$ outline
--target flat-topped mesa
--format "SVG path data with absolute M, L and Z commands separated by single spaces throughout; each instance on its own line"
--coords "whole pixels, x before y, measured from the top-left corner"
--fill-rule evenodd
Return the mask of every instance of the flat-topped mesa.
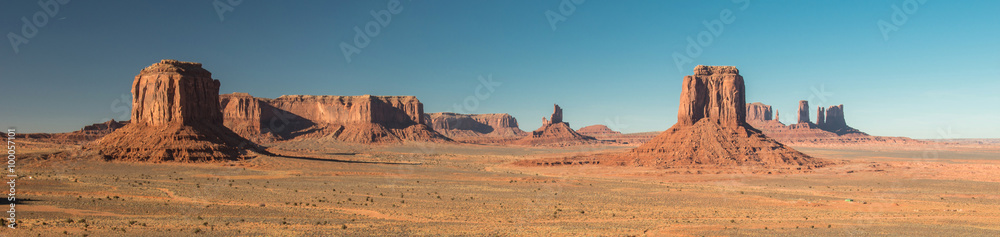
M 112 119 L 103 123 L 99 123 L 85 126 L 77 132 L 84 133 L 102 133 L 106 134 L 112 132 L 117 129 L 125 126 L 130 121 L 119 122 Z
M 592 125 L 580 128 L 581 129 L 575 130 L 580 134 L 588 136 L 600 136 L 617 135 L 621 135 L 622 133 L 618 131 L 615 131 L 604 125 L 600 124 L 596 125 Z
M 743 78 L 735 67 L 729 66 L 710 66 L 698 65 L 694 70 L 694 75 L 685 76 L 682 89 L 677 123 L 681 125 L 692 125 L 702 119 L 706 119 L 724 126 L 733 127 L 746 125 L 745 92 Z
M 145 68 L 134 79 L 131 91 L 133 96 L 132 105 L 131 123 L 156 126 L 176 122 L 185 125 L 190 125 L 194 123 L 202 123 L 222 125 L 222 116 L 219 106 L 218 94 L 220 82 L 211 78 L 211 73 L 201 67 L 201 63 L 183 62 L 175 60 L 162 60 L 162 61 Z
M 806 124 L 811 123 L 809 119 L 809 113 L 808 109 L 809 109 L 808 101 L 806 100 L 800 100 L 799 102 L 797 123 L 800 124 Z
M 766 105 L 762 103 L 758 102 L 750 103 L 746 105 L 747 109 L 747 113 L 746 118 L 747 121 L 765 121 L 772 120 L 772 109 L 770 105 Z
M 369 95 L 351 96 L 315 95 L 284 95 L 276 99 L 256 98 L 244 93 L 236 93 L 223 96 L 226 118 L 226 125 L 243 136 L 255 141 L 272 141 L 299 138 L 319 138 L 330 137 L 344 142 L 371 143 L 410 141 L 449 141 L 449 139 L 434 131 L 426 124 L 422 103 L 414 96 L 377 96 Z
M 381 96 L 363 95 L 359 96 L 305 95 L 284 95 L 278 98 L 270 100 L 270 104 L 276 108 L 287 111 L 317 123 L 342 124 L 349 123 L 378 123 L 391 126 L 407 126 L 415 124 L 424 124 L 423 117 L 423 106 L 415 96 Z
M 519 129 L 517 120 L 513 116 L 504 113 L 492 114 L 461 114 L 446 112 L 434 113 L 426 114 L 424 121 L 436 131 L 456 140 L 482 140 L 491 137 L 519 137 L 526 136 L 527 133 Z

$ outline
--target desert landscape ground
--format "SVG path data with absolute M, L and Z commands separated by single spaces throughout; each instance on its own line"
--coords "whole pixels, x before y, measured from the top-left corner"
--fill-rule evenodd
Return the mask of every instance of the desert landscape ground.
M 0 125 L 5 131 L 7 162 L 0 236 L 1000 236 L 1000 96 L 998 36 L 1000 1 L 941 2 L 920 0 L 836 1 L 585 1 L 581 0 L 445 1 L 123 1 L 113 4 L 97 1 L 0 1 L 0 32 L 5 32 L 11 49 L 0 48 Z
M 629 149 L 621 146 L 584 146 L 557 148 L 533 148 L 458 144 L 410 143 L 387 146 L 359 146 L 331 141 L 286 142 L 269 148 L 279 156 L 263 156 L 250 160 L 200 164 L 157 164 L 72 158 L 56 153 L 74 150 L 74 146 L 53 147 L 30 142 L 22 147 L 29 158 L 23 159 L 19 216 L 23 221 L 19 229 L 2 231 L 7 236 L 111 235 L 169 236 L 197 234 L 290 236 L 303 235 L 634 235 L 639 236 L 800 235 L 823 236 L 863 235 L 931 235 L 954 233 L 964 236 L 999 235 L 1000 191 L 1000 147 L 956 144 L 937 147 L 844 146 L 836 147 L 794 147 L 812 156 L 834 160 L 843 164 L 799 174 L 701 173 L 679 170 L 593 165 L 526 167 L 509 165 L 518 160 Z
M 1000 234 L 1000 146 L 995 139 L 922 140 L 872 136 L 846 125 L 840 104 L 819 115 L 817 125 L 809 121 L 807 101 L 801 101 L 798 123 L 787 126 L 772 118 L 769 105 L 745 103 L 744 79 L 734 66 L 698 66 L 684 79 L 677 123 L 664 132 L 624 134 L 604 126 L 587 126 L 579 132 L 571 128 L 558 104 L 539 129 L 529 133 L 520 130 L 514 117 L 507 115 L 424 114 L 423 105 L 414 96 L 283 96 L 277 99 L 256 98 L 246 94 L 218 95 L 219 82 L 198 63 L 164 60 L 142 70 L 134 79 L 132 119 L 128 122 L 111 121 L 87 126 L 73 133 L 7 135 L 16 145 L 16 190 L 5 204 L 16 208 L 16 219 L 4 219 L 4 235 L 142 236 L 233 235 L 278 236 L 446 235 L 552 235 L 677 236 L 784 235 L 802 236 L 963 234 L 988 236 Z M 439 130 L 464 141 L 460 142 L 441 134 Z

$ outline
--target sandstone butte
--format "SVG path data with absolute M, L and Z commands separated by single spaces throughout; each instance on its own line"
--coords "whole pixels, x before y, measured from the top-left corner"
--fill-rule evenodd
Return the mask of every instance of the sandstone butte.
M 903 137 L 894 137 L 872 136 L 847 125 L 844 115 L 844 104 L 826 107 L 818 107 L 816 123 L 811 122 L 808 116 L 809 106 L 807 100 L 799 101 L 799 113 L 798 122 L 787 126 L 777 120 L 777 116 L 773 119 L 768 119 L 770 111 L 761 108 L 770 108 L 770 106 L 758 102 L 747 104 L 748 124 L 760 130 L 770 137 L 784 143 L 805 144 L 852 144 L 869 143 L 882 144 L 905 143 L 923 143 L 920 141 Z
M 745 94 L 744 81 L 737 68 L 730 66 L 699 66 L 695 67 L 693 75 L 686 76 L 683 80 L 677 123 L 648 142 L 628 152 L 596 155 L 592 157 L 583 157 L 559 160 L 541 160 L 518 162 L 523 165 L 540 165 L 589 163 L 667 168 L 725 168 L 730 167 L 799 169 L 823 166 L 826 162 L 801 153 L 770 138 L 746 123 L 747 111 L 745 107 Z
M 562 146 L 574 145 L 591 143 L 597 141 L 593 137 L 582 135 L 578 133 L 570 127 L 569 123 L 563 121 L 562 110 L 558 105 L 554 105 L 553 112 L 549 119 L 543 118 L 543 125 L 528 136 L 513 142 L 513 144 L 524 145 Z
M 201 63 L 183 62 L 172 60 L 163 60 L 142 70 L 134 79 L 131 90 L 132 100 L 131 120 L 128 124 L 89 144 L 87 149 L 93 149 L 106 159 L 133 161 L 204 161 L 241 159 L 249 156 L 251 151 L 260 149 L 257 145 L 241 137 L 223 125 L 223 116 L 219 106 L 219 81 L 212 79 L 210 72 L 202 67 Z
M 461 114 L 446 112 L 440 112 L 425 114 L 424 121 L 436 131 L 456 141 L 472 143 L 501 143 L 506 141 L 510 141 L 522 138 L 529 134 L 519 128 L 516 118 L 506 113 L 486 114 Z
M 301 138 L 333 138 L 340 141 L 356 143 L 389 143 L 405 141 L 446 142 L 451 140 L 435 131 L 424 122 L 423 104 L 414 96 L 344 96 L 284 95 L 275 99 L 253 97 L 245 93 L 234 93 L 221 96 L 222 110 L 225 118 L 224 125 L 241 135 L 257 142 L 269 142 Z

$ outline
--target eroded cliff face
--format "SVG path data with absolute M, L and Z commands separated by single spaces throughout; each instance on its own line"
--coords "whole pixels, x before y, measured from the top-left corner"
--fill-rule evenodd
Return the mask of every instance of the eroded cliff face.
M 202 161 L 239 159 L 247 157 L 249 150 L 260 149 L 255 144 L 243 138 L 224 126 L 218 93 L 220 82 L 211 78 L 211 74 L 198 63 L 163 60 L 142 70 L 134 79 L 132 89 L 133 103 L 130 123 L 116 130 L 91 144 L 90 148 L 95 149 L 107 159 L 135 161 Z
M 278 109 L 292 113 L 306 119 L 319 123 L 337 124 L 354 123 L 377 123 L 390 126 L 408 126 L 414 124 L 423 124 L 423 106 L 415 96 L 374 96 L 370 95 L 354 96 L 338 96 L 324 95 L 320 96 L 310 95 L 286 95 L 269 101 L 270 105 Z
M 243 137 L 255 142 L 260 143 L 271 142 L 284 139 L 273 131 L 281 121 L 275 117 L 275 108 L 269 105 L 267 100 L 253 97 L 246 93 L 233 93 L 229 94 L 220 95 L 220 101 L 224 119 L 224 125 Z
M 799 101 L 797 124 L 808 124 L 812 122 L 809 119 L 809 108 L 808 101 L 804 100 Z
M 763 121 L 772 120 L 772 109 L 770 105 L 766 105 L 759 102 L 749 103 L 746 106 L 747 111 L 747 115 L 746 120 L 749 121 Z
M 737 127 L 745 124 L 746 115 L 745 104 L 745 92 L 743 78 L 736 67 L 730 66 L 699 66 L 694 69 L 694 75 L 685 76 L 682 86 L 677 124 L 684 125 L 692 125 L 703 119 L 727 127 Z
M 445 141 L 449 139 L 437 133 L 424 123 L 422 103 L 414 96 L 341 96 L 287 95 L 274 99 L 256 98 L 244 93 L 235 93 L 223 96 L 226 125 L 252 140 L 271 141 L 301 138 L 311 138 L 332 137 L 345 142 L 368 143 L 411 141 Z
M 457 141 L 479 143 L 494 143 L 506 141 L 526 136 L 529 134 L 519 129 L 517 121 L 513 116 L 504 113 L 492 114 L 461 114 L 445 112 L 426 114 L 424 121 L 428 123 L 434 130 L 444 135 Z
M 211 73 L 203 68 L 200 63 L 184 62 L 173 60 L 163 60 L 144 69 L 134 79 L 131 90 L 133 98 L 131 120 L 133 124 L 156 126 L 163 125 L 174 122 L 187 125 L 197 122 L 211 124 L 222 125 L 222 115 L 219 109 L 219 101 L 218 94 L 220 82 L 211 78 Z

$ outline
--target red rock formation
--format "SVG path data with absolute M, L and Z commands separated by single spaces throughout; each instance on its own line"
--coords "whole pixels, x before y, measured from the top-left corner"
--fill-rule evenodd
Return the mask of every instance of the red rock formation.
M 508 114 L 462 114 L 444 112 L 436 113 L 426 114 L 424 121 L 436 131 L 456 141 L 472 143 L 500 143 L 519 139 L 529 134 L 519 128 L 516 119 Z
M 772 120 L 772 109 L 770 105 L 766 105 L 759 102 L 749 103 L 746 105 L 747 109 L 747 114 L 746 121 L 763 121 Z
M 843 105 L 837 106 L 832 106 L 828 109 L 821 108 L 817 109 L 817 122 L 820 124 L 804 123 L 799 123 L 786 126 L 775 120 L 768 121 L 756 120 L 746 120 L 750 125 L 761 131 L 769 137 L 786 144 L 847 144 L 870 143 L 888 144 L 897 143 L 922 143 L 919 141 L 903 137 L 891 137 L 871 136 L 848 126 L 843 121 Z M 751 110 L 751 105 L 748 105 L 748 111 Z
M 81 130 L 65 133 L 38 133 L 18 134 L 23 136 L 23 138 L 27 138 L 39 141 L 58 144 L 81 144 L 99 139 L 128 124 L 130 121 L 119 122 L 112 119 L 108 121 L 91 125 L 84 126 Z
M 685 77 L 680 102 L 680 110 L 677 124 L 646 143 L 621 156 L 615 156 L 608 160 L 616 164 L 662 167 L 685 166 L 701 166 L 714 167 L 731 165 L 765 167 L 800 166 L 813 167 L 823 165 L 823 162 L 785 146 L 745 124 L 746 110 L 744 83 L 736 68 L 729 66 L 699 66 L 694 69 L 694 75 Z
M 424 124 L 423 106 L 415 96 L 333 96 L 287 95 L 274 99 L 256 98 L 244 93 L 236 93 L 223 96 L 226 118 L 226 125 L 245 136 L 255 140 L 266 141 L 306 138 L 332 137 L 340 141 L 362 143 L 375 143 L 409 141 L 448 141 L 449 139 L 432 130 L 428 125 Z
M 211 78 L 211 73 L 201 67 L 200 63 L 181 62 L 174 60 L 163 60 L 159 63 L 154 64 L 142 70 L 132 83 L 133 111 L 131 118 L 131 123 L 152 126 L 158 126 L 173 123 L 179 123 L 183 125 L 189 125 L 199 123 L 222 124 L 222 116 L 219 109 L 218 97 L 219 81 Z
M 745 92 L 743 80 L 736 68 L 731 66 L 697 66 L 694 71 L 694 75 L 686 76 L 683 81 L 678 118 L 678 125 L 692 125 L 703 119 L 728 127 L 737 127 L 745 124 L 746 110 L 740 105 L 745 105 Z
M 129 124 L 94 142 L 90 148 L 96 150 L 107 159 L 138 161 L 195 161 L 239 159 L 247 156 L 246 148 L 257 149 L 256 145 L 234 133 L 223 125 L 223 117 L 220 109 L 218 93 L 220 82 L 211 78 L 210 72 L 202 68 L 200 63 L 182 62 L 174 60 L 163 60 L 142 70 L 134 79 L 132 88 L 133 102 L 131 120 Z
M 241 136 L 254 142 L 261 143 L 272 142 L 283 139 L 280 135 L 273 132 L 270 125 L 274 122 L 278 122 L 274 114 L 275 109 L 264 100 L 253 97 L 246 93 L 233 93 L 231 94 L 220 95 L 220 102 L 222 109 L 224 120 L 224 125 Z
M 799 101 L 798 116 L 797 124 L 807 124 L 811 123 L 809 119 L 809 114 L 808 110 L 809 108 L 808 101 L 804 100 Z
M 552 115 L 551 116 L 551 123 L 559 123 L 563 122 L 563 112 L 561 108 L 556 104 L 554 104 L 554 111 Z
M 390 125 L 399 125 L 406 126 L 414 124 L 424 124 L 422 114 L 423 106 L 415 96 L 374 96 L 370 95 L 354 96 L 334 96 L 326 95 L 322 96 L 304 95 L 286 95 L 269 101 L 273 107 L 289 112 L 318 123 L 340 124 L 345 123 L 378 123 Z
M 663 131 L 655 131 L 653 132 L 642 132 L 636 133 L 618 134 L 596 135 L 592 136 L 603 142 L 605 141 L 620 144 L 626 145 L 633 144 L 642 144 L 648 142 L 654 138 Z
M 621 132 L 616 131 L 612 130 L 606 126 L 598 124 L 599 125 L 593 125 L 584 127 L 577 130 L 577 132 L 583 135 L 590 136 L 600 136 L 617 135 L 621 135 Z
M 834 106 L 830 106 L 826 111 L 826 119 L 825 117 L 826 123 L 820 126 L 824 130 L 835 133 L 839 135 L 851 134 L 853 133 L 857 134 L 861 134 L 868 135 L 847 125 L 844 117 L 843 104 Z
M 543 126 L 532 132 L 531 136 L 515 141 L 514 144 L 527 145 L 565 146 L 570 145 L 586 144 L 596 140 L 595 138 L 588 136 L 582 135 L 573 130 L 567 122 L 562 121 L 562 110 L 558 105 L 554 105 L 554 110 L 550 120 L 543 119 Z
M 824 126 L 826 119 L 825 121 L 826 116 L 825 113 L 825 109 L 822 107 L 818 107 L 817 110 L 817 126 L 822 127 Z

